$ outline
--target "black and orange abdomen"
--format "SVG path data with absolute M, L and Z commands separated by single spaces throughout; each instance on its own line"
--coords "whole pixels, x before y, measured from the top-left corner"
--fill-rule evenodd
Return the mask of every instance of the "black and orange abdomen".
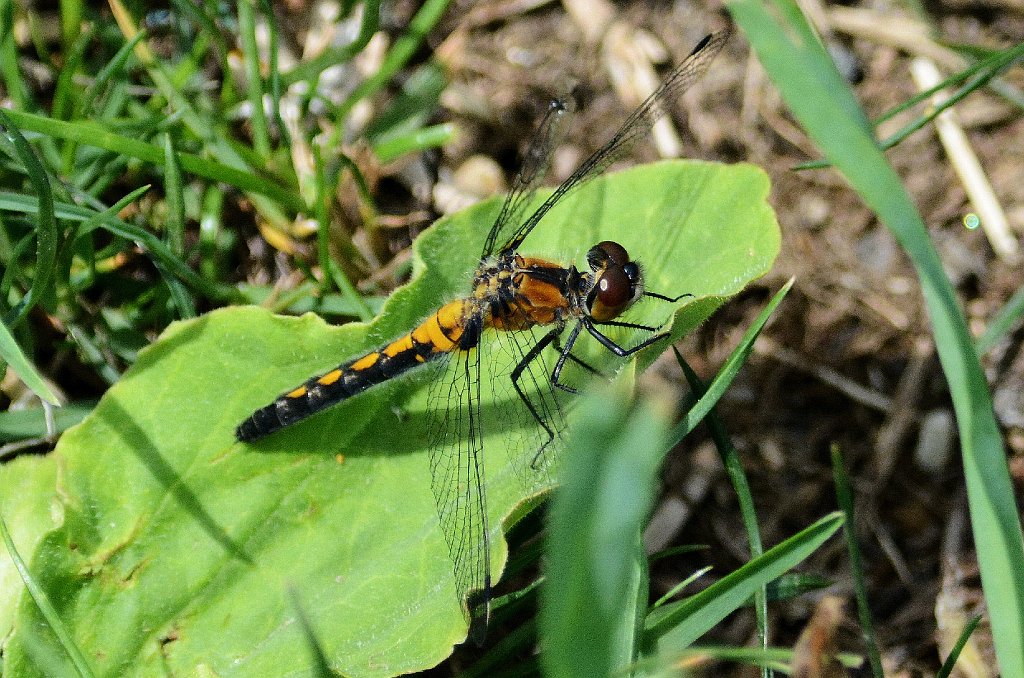
M 283 394 L 268 405 L 259 409 L 236 428 L 236 439 L 245 442 L 252 442 L 283 428 L 303 420 L 318 412 L 442 355 L 457 350 L 466 350 L 475 346 L 479 339 L 480 323 L 470 312 L 470 301 L 458 300 L 447 304 L 409 333 L 379 349 L 341 365 L 327 373 L 311 378 L 301 385 Z

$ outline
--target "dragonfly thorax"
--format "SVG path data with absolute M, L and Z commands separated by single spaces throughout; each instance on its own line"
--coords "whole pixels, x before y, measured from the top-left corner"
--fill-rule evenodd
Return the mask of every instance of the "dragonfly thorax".
M 523 256 L 511 251 L 506 251 L 493 258 L 484 260 L 475 275 L 472 299 L 484 317 L 484 324 L 501 330 L 514 331 L 564 322 L 566 318 L 580 313 L 579 274 L 574 267 L 565 267 L 557 262 L 535 257 Z

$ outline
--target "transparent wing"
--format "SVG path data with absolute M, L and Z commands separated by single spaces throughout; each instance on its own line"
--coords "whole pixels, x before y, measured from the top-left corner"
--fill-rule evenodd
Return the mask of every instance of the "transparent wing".
M 498 497 L 503 505 L 511 496 L 517 500 L 553 485 L 554 464 L 565 427 L 562 406 L 549 381 L 551 359 L 558 354 L 548 347 L 531 361 L 523 362 L 544 331 L 495 332 L 485 331 L 479 349 L 453 353 L 429 388 L 429 455 L 432 483 L 441 527 L 449 549 L 458 596 L 467 601 L 471 637 L 481 640 L 486 629 L 491 589 L 490 564 L 491 527 L 488 518 L 484 439 L 485 433 L 508 453 L 508 463 L 490 457 L 497 470 L 492 478 L 504 494 Z M 518 382 L 530 405 L 520 396 L 511 382 L 511 373 L 522 363 Z M 512 473 L 512 478 L 499 477 L 506 469 Z
M 451 355 L 443 371 L 431 384 L 428 399 L 430 416 L 429 433 L 429 459 L 432 483 L 440 524 L 450 552 L 459 600 L 467 599 L 471 622 L 471 636 L 486 629 L 490 583 L 490 549 L 486 502 L 480 391 L 480 360 L 479 349 L 469 351 L 458 351 Z
M 508 236 L 510 229 L 515 229 L 519 226 L 526 206 L 530 204 L 537 189 L 542 182 L 549 168 L 553 150 L 564 133 L 566 121 L 573 109 L 571 101 L 564 99 L 558 99 L 551 102 L 522 159 L 521 165 L 500 212 L 487 237 L 481 258 L 485 258 L 494 253 L 496 243 L 503 242 Z
M 599 175 L 609 166 L 631 149 L 639 139 L 647 135 L 654 124 L 665 112 L 664 103 L 678 97 L 700 78 L 727 41 L 731 33 L 731 27 L 704 38 L 684 61 L 678 65 L 654 92 L 629 116 L 610 141 L 584 161 L 552 194 L 538 209 L 513 232 L 502 246 L 501 250 L 516 249 L 551 208 L 571 191 Z M 496 235 L 493 228 L 490 235 Z

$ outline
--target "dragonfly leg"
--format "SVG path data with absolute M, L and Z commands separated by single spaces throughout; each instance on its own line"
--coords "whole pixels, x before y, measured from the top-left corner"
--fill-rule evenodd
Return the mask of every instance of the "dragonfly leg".
M 644 291 L 643 296 L 650 297 L 669 302 L 674 303 L 686 297 L 692 297 L 692 293 L 687 293 L 674 297 L 670 297 L 654 292 Z
M 669 332 L 663 332 L 648 338 L 636 345 L 627 349 L 619 345 L 600 331 L 594 322 L 585 317 L 581 323 L 595 339 L 611 352 L 620 357 L 627 357 L 668 336 Z M 655 328 L 639 325 L 611 321 L 607 321 L 600 324 L 653 331 Z
M 587 371 L 592 375 L 597 377 L 608 378 L 607 375 L 575 355 L 571 353 L 571 344 L 568 351 L 564 350 L 563 346 L 557 337 L 553 342 L 553 348 L 570 361 Z M 552 385 L 564 390 L 568 388 L 558 381 L 559 374 L 552 373 Z M 575 342 L 575 336 L 571 341 Z
M 555 435 L 553 430 L 538 410 L 536 405 L 532 402 L 527 394 L 520 385 L 519 380 L 523 373 L 529 368 L 530 364 L 540 356 L 543 349 L 556 340 L 561 331 L 561 327 L 557 327 L 549 332 L 529 350 L 511 372 L 511 381 L 519 397 L 526 406 L 533 418 L 544 430 L 547 435 L 547 439 L 538 450 L 530 466 L 535 466 L 545 448 L 554 440 Z
M 641 324 L 610 320 L 597 322 L 585 317 L 582 322 L 586 327 L 589 333 L 597 339 L 600 343 L 617 356 L 622 357 L 628 356 L 650 345 L 667 336 L 667 332 L 660 333 L 646 339 L 637 345 L 627 349 L 620 346 L 600 331 L 597 325 L 641 330 L 651 332 L 655 332 L 660 328 Z M 694 295 L 688 293 L 683 294 L 676 297 L 670 297 L 657 293 L 644 291 L 643 295 L 670 302 L 676 302 L 683 298 Z
M 636 329 L 653 332 L 657 331 L 660 328 L 645 325 L 625 322 L 621 321 L 608 320 L 599 322 L 593 321 L 596 325 L 620 327 L 631 329 Z M 672 303 L 676 302 L 686 297 L 692 297 L 692 294 L 687 293 L 674 297 L 669 297 L 658 293 L 645 291 L 644 290 L 643 295 Z
M 569 393 L 577 394 L 578 390 L 565 384 L 561 383 L 560 378 L 561 372 L 565 364 L 566 360 L 571 359 L 591 370 L 597 372 L 591 367 L 571 354 L 571 351 L 581 331 L 582 327 L 578 323 L 571 332 L 564 346 L 559 347 L 559 342 L 556 335 L 554 342 L 559 351 L 559 357 L 554 367 L 550 376 L 550 381 L 553 386 Z
M 595 322 L 592 324 L 604 326 L 622 327 L 630 329 L 636 329 L 653 332 L 660 328 L 645 325 L 618 321 L 610 321 Z

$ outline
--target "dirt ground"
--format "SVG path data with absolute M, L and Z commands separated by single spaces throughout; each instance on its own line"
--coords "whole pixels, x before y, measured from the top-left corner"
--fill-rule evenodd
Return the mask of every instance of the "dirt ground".
M 932 675 L 967 616 L 983 609 L 952 411 L 914 271 L 892 236 L 832 169 L 794 171 L 794 166 L 818 157 L 737 33 L 702 81 L 674 109 L 685 157 L 758 164 L 769 173 L 784 244 L 774 268 L 679 347 L 701 375 L 710 379 L 771 294 L 793 276 L 797 281 L 719 409 L 749 474 L 766 546 L 777 543 L 837 507 L 829 454 L 831 444 L 839 445 L 853 484 L 869 594 L 888 676 Z M 613 95 L 602 62 L 601 30 L 601 7 L 608 7 L 611 22 L 639 31 L 665 50 L 663 67 L 680 60 L 703 35 L 724 25 L 718 6 L 710 3 L 626 2 L 611 6 L 589 3 L 575 20 L 561 3 L 509 0 L 483 3 L 455 2 L 428 42 L 452 73 L 443 103 L 462 134 L 439 159 L 440 193 L 435 188 L 433 210 L 450 195 L 476 188 L 459 184 L 459 168 L 492 157 L 508 175 L 541 104 L 574 80 L 584 103 L 553 166 L 554 179 L 564 178 L 578 160 L 603 142 L 632 107 Z M 962 218 L 974 210 L 930 125 L 887 153 L 924 217 L 976 334 L 1021 284 L 1020 262 L 997 256 L 981 229 L 967 230 Z M 650 538 L 657 543 L 710 545 L 709 549 L 660 563 L 654 571 L 654 595 L 660 595 L 701 567 L 713 565 L 704 585 L 749 559 L 734 494 L 705 431 L 699 429 L 670 456 L 665 469 L 665 495 Z M 874 118 L 917 93 L 906 50 L 895 47 L 885 29 L 900 28 L 896 6 L 817 6 L 829 47 L 848 65 L 858 98 Z M 1019 240 L 1024 221 L 1024 119 L 991 92 L 979 92 L 957 109 L 962 123 Z M 927 5 L 936 33 L 948 41 L 1004 48 L 1024 36 L 1024 14 L 1018 2 L 992 0 L 985 3 L 946 2 Z M 1019 327 L 984 358 L 1019 490 L 1024 472 L 1024 354 Z M 835 583 L 826 590 L 846 603 L 837 631 L 841 649 L 862 652 L 845 544 L 835 539 L 801 569 Z M 774 645 L 792 646 L 810 618 L 820 593 L 770 605 Z M 745 645 L 755 637 L 752 614 L 739 614 L 720 626 L 706 642 Z M 985 624 L 975 636 L 982 669 L 992 661 Z M 685 386 L 677 368 L 666 359 L 653 376 Z M 752 669 L 711 668 L 708 675 L 756 675 Z M 644 142 L 631 160 L 654 160 L 653 144 Z M 881 126 L 883 137 L 914 115 L 908 112 Z M 397 25 L 414 10 L 410 3 L 395 7 Z M 1024 85 L 1020 68 L 1006 79 Z

